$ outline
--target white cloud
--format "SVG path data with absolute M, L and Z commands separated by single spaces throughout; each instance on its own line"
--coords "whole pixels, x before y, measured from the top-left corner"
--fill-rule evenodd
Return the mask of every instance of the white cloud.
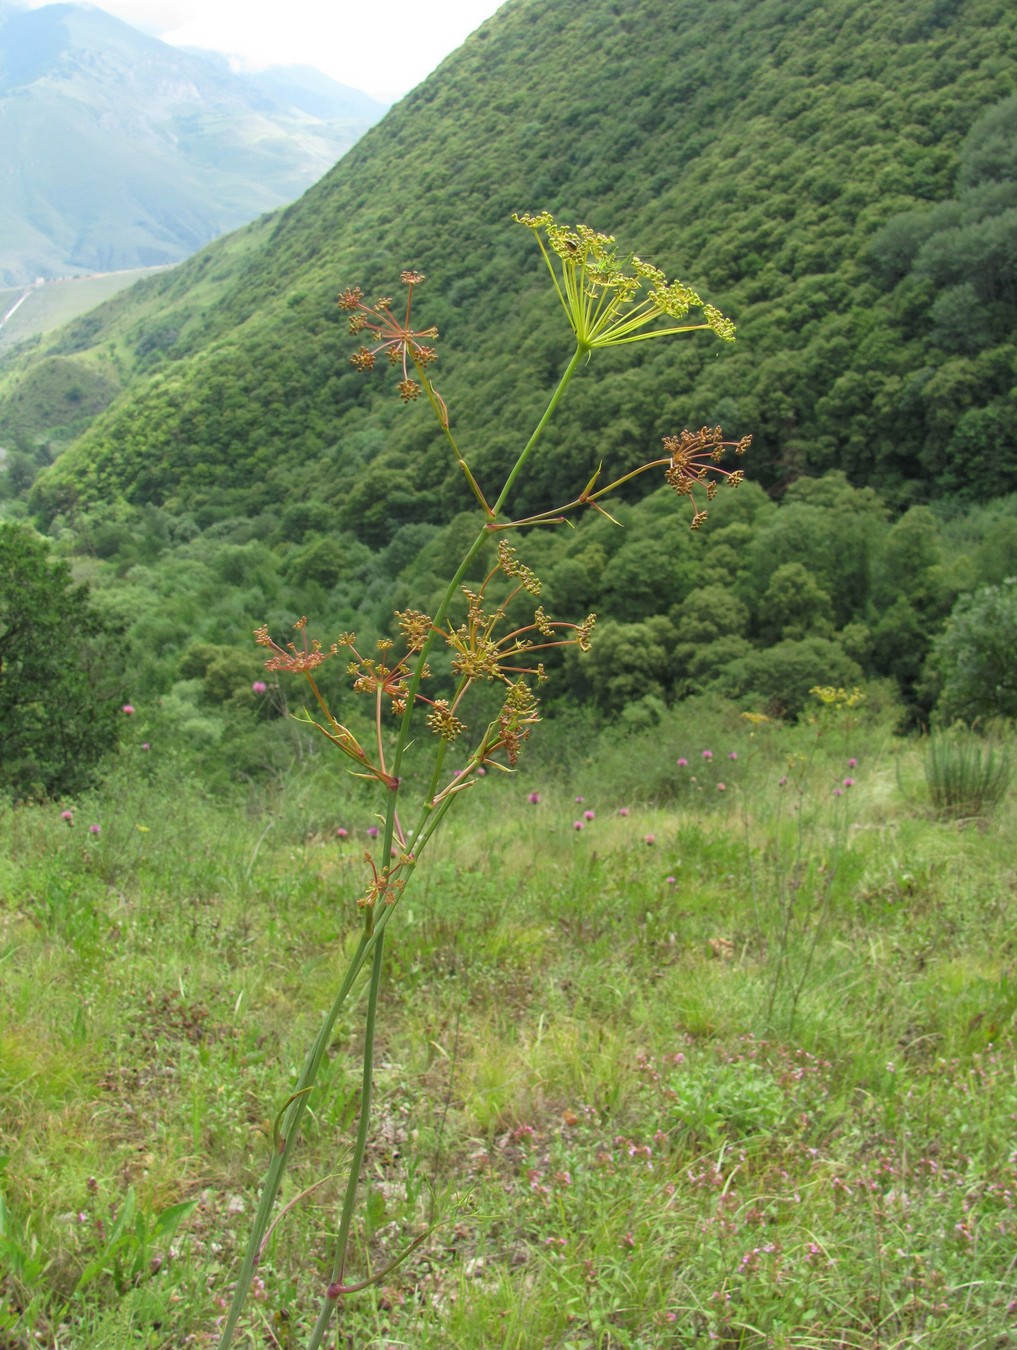
M 200 47 L 221 52 L 250 68 L 292 64 L 312 65 L 343 83 L 381 97 L 394 98 L 414 87 L 499 7 L 499 0 L 440 0 L 430 7 L 414 0 L 278 0 L 105 0 L 97 7 L 173 45 Z M 36 9 L 47 0 L 29 0 L 29 6 Z

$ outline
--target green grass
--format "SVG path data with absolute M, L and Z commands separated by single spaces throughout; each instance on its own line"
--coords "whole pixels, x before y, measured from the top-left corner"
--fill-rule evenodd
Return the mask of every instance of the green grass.
M 469 794 L 394 915 L 382 1004 L 376 1107 L 357 1234 L 355 1278 L 383 1267 L 438 1221 L 404 1263 L 342 1308 L 339 1345 L 430 1347 L 1002 1347 L 1017 1344 L 1014 1280 L 1015 947 L 1012 795 L 976 830 L 933 819 L 896 785 L 921 773 L 922 747 L 894 741 L 876 726 L 756 727 L 714 719 L 709 746 L 699 742 L 703 716 L 675 717 L 649 741 L 607 746 L 567 783 L 542 774 L 536 761 Z M 211 1346 L 251 1219 L 275 1121 L 358 929 L 354 905 L 373 806 L 340 772 L 330 782 L 313 760 L 272 788 L 212 799 L 176 765 L 161 768 L 154 754 L 124 758 L 106 792 L 77 803 L 5 811 L 0 830 L 0 1347 Z M 358 1008 L 345 1011 L 310 1116 L 239 1344 L 301 1345 L 321 1294 L 357 1107 Z M 641 802 L 621 766 L 644 756 L 659 798 Z

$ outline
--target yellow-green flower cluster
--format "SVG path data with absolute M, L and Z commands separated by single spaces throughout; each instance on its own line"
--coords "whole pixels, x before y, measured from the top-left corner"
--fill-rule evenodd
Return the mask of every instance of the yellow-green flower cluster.
M 717 308 L 703 301 L 694 289 L 679 280 L 669 281 L 661 270 L 635 256 L 620 256 L 613 236 L 598 233 L 586 225 L 566 226 L 559 223 L 548 212 L 533 215 L 515 215 L 514 219 L 533 231 L 578 342 L 589 350 L 687 331 L 709 330 L 725 341 L 734 341 L 735 327 Z M 700 322 L 684 323 L 692 311 L 700 312 Z M 661 318 L 674 321 L 665 327 L 649 327 Z

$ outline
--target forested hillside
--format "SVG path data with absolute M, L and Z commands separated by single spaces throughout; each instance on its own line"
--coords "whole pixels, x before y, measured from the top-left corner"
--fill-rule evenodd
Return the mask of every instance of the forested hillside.
M 457 546 L 470 496 L 432 417 L 355 371 L 336 292 L 351 284 L 390 294 L 405 266 L 426 272 L 418 316 L 442 332 L 434 377 L 480 481 L 498 479 L 518 450 L 518 431 L 538 418 L 572 345 L 529 233 L 511 222 L 512 211 L 547 209 L 603 230 L 692 285 L 739 324 L 735 345 L 688 341 L 603 353 L 576 381 L 513 508 L 521 515 L 575 495 L 600 461 L 607 476 L 653 455 L 663 435 L 714 422 L 755 440 L 741 496 L 725 496 L 701 536 L 685 537 L 665 492 L 623 506 L 624 533 L 600 520 L 526 544 L 559 607 L 596 604 L 608 621 L 589 664 L 561 676 L 606 714 L 705 687 L 791 712 L 810 684 L 887 677 L 912 708 L 929 710 L 937 692 L 925 659 L 958 594 L 1017 571 L 1015 400 L 1017 200 L 1017 13 L 1002 0 L 918 0 L 904 8 L 870 0 L 718 0 L 707 7 L 689 0 L 512 0 L 300 200 L 95 311 L 6 373 L 0 439 L 18 457 L 21 490 L 44 461 L 27 502 L 64 545 L 93 556 L 92 575 L 135 626 L 140 683 L 207 707 L 224 682 L 200 683 L 253 622 L 309 611 L 323 623 L 383 627 L 394 603 L 425 602 Z

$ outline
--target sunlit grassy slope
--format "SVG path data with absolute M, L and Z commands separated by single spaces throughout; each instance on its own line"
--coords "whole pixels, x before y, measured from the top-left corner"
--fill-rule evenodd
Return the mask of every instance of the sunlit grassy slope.
M 925 809 L 919 752 L 856 717 L 782 730 L 701 706 L 646 738 L 615 739 L 561 780 L 532 760 L 517 777 L 481 784 L 393 917 L 365 1219 L 357 1231 L 357 1274 L 377 1270 L 437 1221 L 408 1261 L 344 1307 L 342 1329 L 353 1343 L 408 1343 L 418 1347 L 853 1347 L 1004 1347 L 1013 1337 L 1015 1034 L 1012 796 L 994 817 L 937 821 Z M 0 914 L 0 1328 L 9 1346 L 211 1345 L 282 1104 L 359 920 L 352 900 L 374 807 L 313 754 L 295 775 L 250 799 L 207 796 L 165 743 L 129 747 L 110 791 L 73 804 L 4 812 Z M 299 1343 L 325 1280 L 323 1264 L 357 1103 L 357 1006 L 340 1022 L 281 1218 L 265 1257 L 246 1324 L 249 1342 Z M 639 764 L 656 783 L 657 801 L 640 796 Z

